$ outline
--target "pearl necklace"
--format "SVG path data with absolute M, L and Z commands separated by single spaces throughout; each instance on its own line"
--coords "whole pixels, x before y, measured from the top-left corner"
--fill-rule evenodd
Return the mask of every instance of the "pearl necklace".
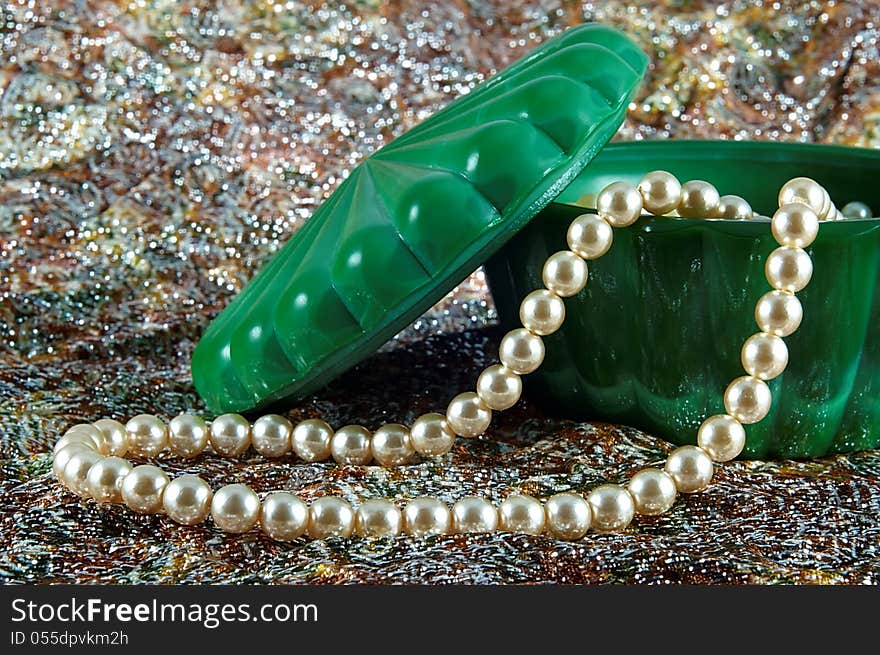
M 669 455 L 663 468 L 646 468 L 634 474 L 627 485 L 602 484 L 585 496 L 571 491 L 552 495 L 545 503 L 524 494 L 509 495 L 497 508 L 488 500 L 474 495 L 459 499 L 451 508 L 435 497 L 410 498 L 402 510 L 391 500 L 370 499 L 355 508 L 338 496 L 319 497 L 309 505 L 287 490 L 270 492 L 262 499 L 246 484 L 229 484 L 215 491 L 199 476 L 187 474 L 171 479 L 155 464 L 132 465 L 123 455 L 153 458 L 166 449 L 183 458 L 196 457 L 209 445 L 219 456 L 237 457 L 250 446 L 265 457 L 280 457 L 291 450 L 307 463 L 333 458 L 338 464 L 395 466 L 409 463 L 415 455 L 434 457 L 448 453 L 457 435 L 469 439 L 487 431 L 494 411 L 507 410 L 519 400 L 522 390 L 521 376 L 535 371 L 545 358 L 542 337 L 557 331 L 566 317 L 563 299 L 579 293 L 588 281 L 587 261 L 601 257 L 612 245 L 613 229 L 632 225 L 646 211 L 653 215 L 747 219 L 755 217 L 749 203 L 737 196 L 721 196 L 711 184 L 697 180 L 682 184 L 669 172 L 653 171 L 634 186 L 625 182 L 611 183 L 596 196 L 596 214 L 579 215 L 567 229 L 568 249 L 549 256 L 542 269 L 544 288 L 528 294 L 519 308 L 522 327 L 508 332 L 500 343 L 499 362 L 481 372 L 474 391 L 463 392 L 451 400 L 445 415 L 430 413 L 419 417 L 411 427 L 388 423 L 372 433 L 362 426 L 348 425 L 336 430 L 317 418 L 294 425 L 280 415 L 263 415 L 252 425 L 239 414 L 225 414 L 208 423 L 190 414 L 179 415 L 166 426 L 157 416 L 142 414 L 122 424 L 110 418 L 71 427 L 54 446 L 53 471 L 60 482 L 76 494 L 103 503 L 123 503 L 138 513 L 164 513 L 179 524 L 196 525 L 211 515 L 216 526 L 229 533 L 241 533 L 258 526 L 271 538 L 285 542 L 307 534 L 314 539 L 352 536 L 383 537 L 406 533 L 414 536 L 501 531 L 548 535 L 565 540 L 581 539 L 589 529 L 602 532 L 623 530 L 637 514 L 656 515 L 670 510 L 678 494 L 699 492 L 710 484 L 715 464 L 737 457 L 745 445 L 745 425 L 763 420 L 771 406 L 771 393 L 765 381 L 777 377 L 788 364 L 788 350 L 782 338 L 793 333 L 802 321 L 802 307 L 795 293 L 806 287 L 812 275 L 812 261 L 804 249 L 816 238 L 820 220 L 843 219 L 824 188 L 809 178 L 793 178 L 782 187 L 770 229 L 779 246 L 766 259 L 765 274 L 772 288 L 759 299 L 754 315 L 760 331 L 746 339 L 740 355 L 746 374 L 731 381 L 723 395 L 726 413 L 707 417 L 698 430 L 697 445 L 680 446 Z

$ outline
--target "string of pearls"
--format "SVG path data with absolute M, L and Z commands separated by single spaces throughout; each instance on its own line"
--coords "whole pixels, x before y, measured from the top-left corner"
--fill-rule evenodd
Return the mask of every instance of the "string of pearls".
M 312 418 L 295 425 L 280 415 L 265 415 L 252 424 L 238 414 L 225 414 L 208 423 L 196 416 L 182 413 L 167 424 L 154 415 L 138 415 L 124 425 L 110 418 L 74 426 L 61 437 L 54 447 L 53 472 L 74 493 L 101 503 L 122 503 L 139 513 L 164 513 L 179 524 L 196 525 L 211 516 L 215 525 L 228 533 L 243 533 L 258 525 L 270 538 L 285 541 L 307 534 L 313 539 L 359 535 L 379 538 L 404 533 L 416 536 L 501 531 L 548 535 L 565 540 L 581 539 L 590 529 L 600 532 L 621 531 L 638 515 L 658 515 L 670 509 L 679 493 L 696 493 L 710 484 L 716 462 L 733 460 L 745 447 L 745 425 L 761 421 L 770 410 L 772 394 L 765 382 L 779 375 L 788 364 L 788 350 L 782 338 L 793 333 L 801 323 L 803 309 L 795 294 L 809 283 L 813 265 L 805 249 L 817 236 L 820 221 L 842 218 L 824 188 L 809 178 L 793 178 L 782 187 L 770 227 L 779 246 L 766 259 L 765 275 L 772 288 L 759 299 L 754 315 L 759 330 L 745 341 L 740 355 L 745 374 L 731 381 L 723 394 L 726 413 L 707 417 L 698 430 L 697 445 L 682 446 L 671 452 L 662 468 L 648 467 L 634 474 L 626 486 L 604 483 L 584 495 L 572 492 L 555 494 L 543 502 L 521 493 L 508 496 L 497 508 L 486 498 L 472 496 L 459 499 L 451 508 L 435 497 L 412 498 L 401 508 L 389 499 L 368 499 L 355 508 L 340 496 L 319 497 L 309 505 L 288 491 L 273 491 L 262 498 L 246 484 L 228 484 L 215 491 L 199 476 L 188 474 L 171 479 L 154 464 L 131 465 L 123 456 L 154 458 L 166 448 L 179 457 L 193 458 L 210 446 L 219 456 L 236 457 L 251 447 L 266 457 L 280 457 L 292 451 L 306 463 L 333 458 L 338 464 L 397 466 L 411 462 L 417 456 L 434 457 L 448 453 L 457 435 L 468 439 L 486 432 L 494 413 L 515 405 L 522 392 L 521 376 L 535 371 L 545 358 L 542 337 L 557 331 L 565 319 L 564 299 L 580 292 L 588 282 L 588 261 L 601 257 L 612 245 L 613 229 L 631 225 L 643 214 L 750 219 L 755 216 L 747 201 L 737 196 L 720 196 L 714 185 L 698 180 L 681 184 L 670 172 L 653 171 L 635 186 L 621 181 L 610 184 L 597 195 L 597 213 L 578 216 L 566 231 L 569 248 L 548 257 L 542 271 L 544 287 L 527 295 L 519 308 L 522 327 L 508 332 L 500 342 L 499 363 L 486 368 L 478 378 L 475 391 L 462 392 L 451 401 L 445 414 L 429 413 L 418 418 L 411 427 L 388 423 L 372 433 L 360 425 L 347 425 L 335 431 L 324 421 Z

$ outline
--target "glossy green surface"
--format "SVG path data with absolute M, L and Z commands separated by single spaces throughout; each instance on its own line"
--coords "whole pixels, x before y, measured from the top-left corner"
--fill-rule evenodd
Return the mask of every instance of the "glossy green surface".
M 357 363 L 447 293 L 557 195 L 616 132 L 648 60 L 625 36 L 599 25 L 586 25 L 568 30 L 391 143 L 363 162 L 207 329 L 193 355 L 192 372 L 196 388 L 213 411 L 247 411 L 284 399 L 306 395 Z
M 629 228 L 615 231 L 611 252 L 590 264 L 590 279 L 584 292 L 566 300 L 567 318 L 560 332 L 545 338 L 547 354 L 542 368 L 525 378 L 528 395 L 565 416 L 616 421 L 651 430 L 677 443 L 695 443 L 697 427 L 706 415 L 723 412 L 722 394 L 729 380 L 743 374 L 739 354 L 744 339 L 758 330 L 753 318 L 756 301 L 770 288 L 763 274 L 764 259 L 775 246 L 767 221 L 727 221 L 645 217 Z M 747 427 L 746 457 L 808 457 L 880 446 L 880 301 L 876 293 L 880 260 L 880 219 L 824 223 L 811 249 L 815 269 L 811 283 L 799 296 L 805 309 L 801 329 L 786 339 L 791 361 L 785 372 L 770 383 L 774 405 L 766 420 Z M 880 151 L 794 144 L 672 141 L 609 144 L 565 192 L 504 247 L 487 265 L 488 279 L 503 323 L 510 328 L 518 324 L 518 304 L 527 293 L 542 286 L 541 269 L 546 256 L 564 248 L 567 224 L 584 209 L 567 204 L 597 192 L 607 183 L 621 178 L 635 183 L 645 171 L 668 169 L 682 179 L 707 179 L 725 193 L 743 195 L 761 215 L 773 214 L 778 188 L 790 177 L 807 175 L 824 184 L 839 207 L 856 198 L 880 209 Z

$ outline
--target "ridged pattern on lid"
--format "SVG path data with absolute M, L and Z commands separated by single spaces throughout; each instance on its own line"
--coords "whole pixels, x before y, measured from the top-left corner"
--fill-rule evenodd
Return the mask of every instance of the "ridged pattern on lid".
M 624 36 L 600 25 L 584 25 L 564 33 L 375 153 L 358 167 L 207 329 L 192 358 L 194 384 L 210 408 L 216 411 L 247 411 L 287 397 L 306 395 L 359 361 L 443 296 L 558 194 L 615 132 L 645 68 L 647 58 Z

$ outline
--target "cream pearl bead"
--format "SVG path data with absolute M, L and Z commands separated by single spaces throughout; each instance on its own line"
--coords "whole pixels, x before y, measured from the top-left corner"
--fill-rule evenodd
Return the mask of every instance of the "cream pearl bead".
M 775 212 L 771 220 L 771 230 L 774 237 L 780 245 L 802 248 L 806 247 L 813 243 L 818 233 L 819 227 L 819 219 L 815 212 L 807 205 L 799 203 L 790 203 L 782 206 Z
M 823 206 L 821 211 L 817 213 L 819 219 L 824 220 L 833 219 L 836 213 L 836 209 L 826 189 L 822 188 L 823 194 Z
M 163 421 L 156 416 L 149 414 L 140 414 L 130 419 L 125 426 L 129 449 L 132 454 L 143 457 L 152 458 L 159 454 L 167 445 L 167 430 Z
M 601 532 L 609 532 L 622 530 L 627 527 L 634 517 L 635 511 L 634 499 L 627 490 L 617 485 L 605 484 L 593 489 L 587 497 L 591 512 L 591 527 L 595 530 Z
M 486 533 L 496 531 L 498 524 L 498 512 L 491 502 L 482 497 L 474 496 L 467 496 L 456 501 L 452 508 L 453 526 L 454 532 L 461 534 Z
M 139 513 L 156 513 L 162 511 L 162 498 L 164 490 L 169 482 L 169 477 L 160 468 L 153 465 L 141 465 L 133 468 L 124 478 L 121 485 L 121 494 L 123 502 L 132 510 Z
M 551 334 L 560 328 L 565 319 L 565 305 L 561 298 L 551 291 L 543 289 L 530 292 L 523 300 L 520 307 L 519 316 L 524 327 L 533 333 L 542 336 Z
M 692 180 L 682 184 L 682 195 L 678 210 L 681 217 L 696 218 L 710 218 L 718 216 L 718 207 L 720 200 L 720 196 L 716 188 L 708 182 L 700 180 Z
M 853 201 L 848 203 L 842 208 L 841 213 L 844 218 L 855 219 L 868 219 L 872 217 L 872 210 L 867 204 L 857 201 Z
M 291 436 L 293 429 L 292 423 L 286 417 L 275 414 L 269 414 L 261 417 L 255 421 L 252 427 L 252 435 L 251 439 L 254 450 L 265 457 L 280 457 L 286 454 L 291 449 Z
M 594 214 L 584 214 L 577 217 L 570 225 L 567 232 L 567 242 L 571 250 L 580 257 L 587 260 L 597 259 L 607 253 L 613 243 L 613 230 L 610 224 L 603 218 Z
M 63 447 L 53 454 L 52 470 L 58 481 L 67 486 L 64 476 L 64 469 L 67 464 L 74 454 L 81 452 L 96 452 L 95 446 L 77 442 L 73 442 Z
M 396 466 L 403 465 L 411 461 L 415 453 L 409 430 L 402 424 L 387 424 L 382 426 L 374 433 L 371 442 L 372 456 L 381 466 Z
M 543 533 L 546 521 L 545 511 L 540 502 L 531 496 L 516 494 L 507 497 L 501 504 L 499 508 L 499 516 L 501 529 L 508 532 L 536 535 Z
M 98 449 L 93 438 L 88 434 L 80 432 L 69 432 L 60 438 L 55 444 L 52 451 L 56 453 L 73 444 L 79 445 L 98 453 Z
M 453 398 L 447 409 L 446 417 L 449 427 L 457 434 L 465 438 L 471 438 L 484 433 L 491 423 L 492 411 L 474 392 L 464 392 Z
M 301 537 L 307 531 L 309 520 L 309 509 L 307 504 L 294 494 L 283 491 L 276 491 L 268 494 L 264 499 L 261 506 L 260 523 L 263 532 L 269 537 L 277 541 L 290 541 Z
M 122 503 L 121 487 L 122 481 L 132 469 L 132 465 L 125 459 L 115 456 L 110 456 L 102 459 L 93 464 L 88 472 L 86 482 L 86 489 L 89 496 L 99 503 Z
M 455 434 L 449 427 L 445 416 L 438 413 L 429 413 L 419 417 L 413 424 L 410 433 L 412 443 L 415 450 L 421 455 L 431 457 L 445 454 L 450 451 L 455 441 Z
M 180 414 L 172 419 L 169 424 L 169 446 L 172 452 L 180 457 L 191 458 L 201 454 L 207 446 L 209 438 L 209 428 L 206 422 L 200 417 L 190 414 Z
M 546 520 L 546 529 L 555 537 L 562 540 L 575 540 L 584 536 L 591 526 L 591 507 L 581 495 L 569 492 L 563 492 L 550 497 L 545 504 Z
M 325 539 L 333 537 L 351 537 L 354 527 L 354 512 L 348 502 L 341 498 L 334 496 L 327 496 L 316 499 L 311 505 L 308 532 L 313 539 Z
M 675 482 L 677 490 L 682 493 L 694 493 L 707 487 L 711 480 L 714 471 L 714 467 L 711 459 L 705 451 L 698 447 L 689 445 L 677 448 L 668 456 L 665 466 L 665 472 L 672 477 Z
M 216 526 L 225 532 L 234 533 L 243 533 L 254 527 L 259 519 L 261 510 L 261 505 L 259 497 L 250 487 L 244 484 L 230 484 L 222 487 L 216 491 L 211 502 L 210 512 Z
M 368 429 L 358 425 L 346 425 L 336 431 L 331 440 L 331 452 L 334 459 L 339 465 L 368 465 L 372 460 L 371 435 Z
M 412 536 L 423 537 L 449 533 L 451 526 L 451 513 L 446 504 L 436 498 L 428 497 L 419 497 L 409 501 L 404 509 L 404 527 L 406 532 Z
M 768 257 L 765 264 L 765 272 L 768 282 L 776 289 L 785 291 L 796 292 L 806 287 L 812 276 L 813 269 L 812 262 L 808 254 L 801 248 L 782 246 L 772 252 Z
M 597 214 L 603 218 L 614 227 L 625 227 L 637 221 L 643 210 L 642 196 L 636 188 L 627 182 L 620 181 L 609 184 L 597 194 L 596 204 Z
M 162 498 L 162 502 L 165 513 L 175 522 L 185 525 L 194 525 L 204 522 L 211 510 L 213 492 L 209 484 L 196 475 L 186 474 L 177 477 L 169 482 L 165 487 Z
M 249 421 L 239 414 L 230 413 L 219 416 L 211 422 L 209 439 L 213 449 L 217 454 L 227 457 L 237 457 L 246 451 L 251 443 L 251 427 Z
M 741 197 L 736 195 L 724 195 L 719 198 L 717 209 L 717 217 L 726 219 L 737 220 L 748 220 L 754 218 L 754 213 L 749 203 Z
M 403 515 L 401 511 L 393 502 L 382 499 L 370 499 L 361 504 L 356 513 L 355 526 L 356 533 L 362 536 L 375 538 L 392 537 L 399 535 L 402 529 Z
M 749 337 L 744 343 L 741 353 L 741 363 L 748 374 L 763 380 L 770 380 L 781 374 L 787 366 L 789 358 L 788 349 L 785 343 L 780 337 L 763 332 L 759 332 Z
M 742 376 L 733 380 L 728 386 L 724 394 L 724 403 L 727 413 L 735 418 L 743 424 L 751 424 L 756 423 L 763 419 L 770 410 L 772 398 L 769 388 L 764 381 L 752 376 Z
M 819 216 L 825 207 L 825 201 L 826 193 L 821 185 L 809 178 L 803 177 L 798 177 L 790 180 L 782 186 L 778 195 L 778 204 L 780 207 L 792 203 L 800 203 L 808 205 Z
M 94 444 L 95 450 L 102 454 L 107 454 L 109 446 L 102 432 L 92 424 L 77 424 L 68 429 L 64 434 L 62 438 L 77 434 L 82 436 L 86 436 L 90 438 Z
M 87 482 L 90 468 L 95 464 L 103 459 L 102 455 L 93 450 L 82 449 L 71 454 L 64 467 L 61 479 L 68 489 L 79 496 L 88 497 L 89 493 Z
M 292 448 L 296 455 L 306 462 L 315 462 L 327 459 L 331 454 L 331 442 L 333 435 L 333 430 L 327 423 L 319 419 L 309 419 L 299 423 L 294 429 L 292 435 Z
M 129 447 L 128 442 L 128 438 L 125 426 L 121 422 L 111 419 L 101 419 L 92 423 L 103 435 L 107 448 L 106 454 L 117 457 L 123 457 L 128 451 Z
M 507 368 L 520 375 L 531 373 L 539 367 L 543 361 L 545 354 L 545 349 L 542 339 L 524 328 L 517 328 L 507 333 L 502 339 L 499 350 L 499 357 L 501 361 Z
M 480 375 L 477 382 L 477 393 L 481 400 L 492 410 L 505 410 L 513 406 L 520 399 L 522 392 L 522 382 L 520 376 L 513 372 L 504 365 L 494 365 L 485 369 Z
M 577 294 L 585 287 L 588 277 L 588 267 L 586 262 L 574 252 L 566 250 L 557 252 L 550 256 L 546 261 L 542 270 L 542 279 L 545 286 L 559 297 L 569 297 Z
M 758 326 L 762 331 L 782 337 L 788 336 L 797 330 L 802 320 L 803 314 L 802 306 L 799 299 L 790 292 L 774 290 L 764 294 L 759 300 L 756 306 L 755 319 Z
M 711 416 L 704 420 L 698 431 L 698 444 L 715 462 L 725 462 L 736 458 L 742 451 L 746 442 L 746 434 L 743 425 L 735 418 L 725 413 Z
M 657 515 L 668 511 L 674 503 L 677 495 L 676 483 L 667 473 L 656 468 L 646 468 L 636 473 L 631 479 L 627 487 L 634 504 L 635 511 L 642 515 Z
M 649 172 L 639 181 L 637 188 L 642 197 L 644 208 L 652 214 L 658 216 L 666 214 L 677 208 L 681 200 L 682 186 L 678 179 L 670 173 L 662 170 Z

